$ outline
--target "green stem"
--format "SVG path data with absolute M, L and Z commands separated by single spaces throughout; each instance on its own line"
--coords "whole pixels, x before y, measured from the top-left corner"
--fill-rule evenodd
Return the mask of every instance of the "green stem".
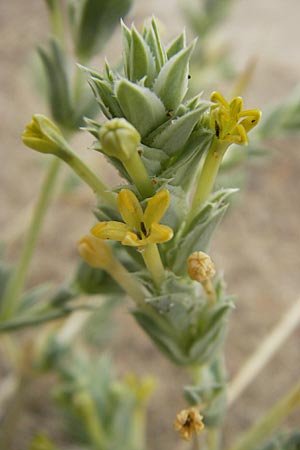
M 187 223 L 189 224 L 195 216 L 199 210 L 201 205 L 206 201 L 210 194 L 212 190 L 225 152 L 229 145 L 228 143 L 221 143 L 215 138 L 206 156 L 206 158 L 199 177 L 195 193 L 192 202 L 190 213 L 187 218 Z
M 50 19 L 52 35 L 53 34 L 63 45 L 64 41 L 64 26 L 62 18 L 62 13 L 60 3 L 58 0 L 46 0 L 46 3 L 48 7 Z
M 261 444 L 276 431 L 283 420 L 298 407 L 300 407 L 300 383 L 297 383 L 289 392 L 289 393 L 277 402 L 254 426 L 241 437 L 237 443 L 232 446 L 229 450 L 251 450 L 257 447 Z
M 33 212 L 32 218 L 24 245 L 21 254 L 19 261 L 15 270 L 10 278 L 2 301 L 1 310 L 1 320 L 6 320 L 12 317 L 18 306 L 18 305 L 28 272 L 30 264 L 37 242 L 44 218 L 53 195 L 60 166 L 60 162 L 58 159 L 54 158 L 51 162 L 44 180 L 36 206 Z
M 159 288 L 161 284 L 164 279 L 165 275 L 164 267 L 162 263 L 158 248 L 156 244 L 148 244 L 145 248 L 142 254 L 145 264 L 152 276 L 155 285 Z
M 123 164 L 128 173 L 141 194 L 144 198 L 151 197 L 154 193 L 154 189 L 148 174 L 144 165 L 137 151 L 135 151 L 130 159 L 123 162 Z
M 219 450 L 220 446 L 220 439 L 221 435 L 220 430 L 219 428 L 207 428 L 207 435 L 206 435 L 208 450 Z
M 107 203 L 117 208 L 117 199 L 115 194 L 109 191 L 109 188 L 103 183 L 99 179 L 94 172 L 92 172 L 89 168 L 74 152 L 70 150 L 63 149 L 56 155 L 65 161 L 75 172 L 78 176 L 90 186 L 97 196 L 98 196 L 102 199 Z
M 135 449 L 144 450 L 146 447 L 145 439 L 146 435 L 146 431 L 145 410 L 145 406 L 143 405 L 137 405 L 133 413 L 132 439 L 131 440 L 131 448 Z
M 145 304 L 144 300 L 145 296 L 142 287 L 140 283 L 136 281 L 123 265 L 115 258 L 114 258 L 112 262 L 108 268 L 105 268 L 110 275 L 124 290 L 134 301 L 138 306 L 143 307 Z

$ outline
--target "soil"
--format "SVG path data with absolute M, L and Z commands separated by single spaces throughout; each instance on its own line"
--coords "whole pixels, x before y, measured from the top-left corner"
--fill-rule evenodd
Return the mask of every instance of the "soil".
M 218 232 L 211 253 L 217 266 L 224 269 L 228 290 L 236 295 L 236 309 L 233 314 L 226 346 L 226 355 L 229 378 L 233 376 L 300 294 L 299 276 L 300 262 L 300 176 L 300 139 L 296 135 L 272 143 L 271 157 L 248 166 L 243 191 Z M 0 76 L 1 96 L 0 106 L 1 154 L 0 224 L 9 260 L 14 260 L 19 253 L 23 233 L 29 218 L 28 212 L 36 199 L 43 177 L 44 159 L 24 147 L 20 140 L 20 134 L 33 112 L 46 112 L 34 90 L 35 86 L 28 62 L 32 48 L 46 38 L 47 18 L 43 2 L 36 0 L 12 0 L 0 3 L 0 46 L 1 68 Z M 234 2 L 229 16 L 215 35 L 215 42 L 227 43 L 235 67 L 242 69 L 251 55 L 259 55 L 259 60 L 255 74 L 246 96 L 247 106 L 264 108 L 289 94 L 299 81 L 300 4 L 298 0 L 242 0 Z M 188 448 L 179 442 L 172 429 L 172 423 L 176 412 L 184 407 L 180 387 L 186 380 L 185 374 L 162 357 L 134 323 L 125 308 L 117 313 L 118 330 L 113 346 L 115 362 L 121 374 L 129 367 L 141 374 L 152 374 L 158 379 L 158 386 L 150 404 L 148 434 L 149 449 Z M 49 210 L 46 222 L 31 269 L 30 285 L 46 281 L 59 282 L 71 274 L 77 258 L 76 243 L 79 237 L 88 230 L 93 221 L 90 210 L 94 205 L 94 199 L 88 189 L 80 188 L 75 193 L 62 193 Z M 287 341 L 254 382 L 228 412 L 224 429 L 226 443 L 231 440 L 237 431 L 243 431 L 300 378 L 300 356 L 299 352 L 300 328 Z M 45 429 L 61 443 L 61 448 L 70 449 L 65 443 L 62 430 L 46 393 L 53 381 L 48 379 L 36 383 L 27 410 L 18 423 L 16 437 L 12 450 L 25 450 L 29 439 L 40 428 Z M 165 40 L 181 30 L 183 21 L 175 0 L 149 2 L 141 0 L 136 3 L 131 15 L 136 23 L 153 13 L 165 24 Z M 74 144 L 84 157 L 100 168 L 100 158 L 80 149 L 89 147 L 91 140 L 81 137 Z M 300 416 L 296 412 L 286 424 L 300 430 Z M 119 49 L 120 37 L 118 33 L 107 51 L 108 55 Z M 102 169 L 104 180 L 111 182 L 112 170 Z M 3 360 L 0 371 L 4 379 L 7 372 L 7 362 Z

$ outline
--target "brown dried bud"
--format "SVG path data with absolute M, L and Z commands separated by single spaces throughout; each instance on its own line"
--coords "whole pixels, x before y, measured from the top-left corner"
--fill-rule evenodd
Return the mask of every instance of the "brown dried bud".
M 192 280 L 199 281 L 197 282 L 203 283 L 213 278 L 216 272 L 215 270 L 215 266 L 210 257 L 210 256 L 203 252 L 199 251 L 200 252 L 195 252 L 190 255 L 187 261 L 187 270 L 188 274 Z

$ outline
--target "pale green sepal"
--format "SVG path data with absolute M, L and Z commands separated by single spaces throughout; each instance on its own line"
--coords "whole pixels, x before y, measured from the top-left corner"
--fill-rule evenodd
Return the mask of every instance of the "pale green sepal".
M 132 37 L 131 35 L 131 31 L 121 19 L 122 42 L 123 44 L 123 63 L 125 76 L 129 79 L 130 79 L 130 50 Z
M 149 144 L 152 146 L 164 150 L 169 156 L 173 155 L 183 148 L 192 132 L 195 125 L 200 118 L 201 114 L 208 108 L 205 104 L 199 108 L 169 122 L 169 125 Z
M 168 156 L 162 150 L 149 147 L 146 146 L 141 144 L 140 147 L 140 155 L 149 175 L 152 176 L 157 176 L 161 173 L 162 169 L 162 167 L 166 162 L 168 160 Z
M 186 274 L 186 262 L 191 253 L 195 251 L 207 251 L 213 233 L 227 210 L 228 204 L 229 203 L 224 201 L 231 195 L 237 191 L 236 189 L 223 189 L 213 194 L 203 206 L 190 225 L 189 228 L 169 252 L 167 256 L 168 261 L 174 272 L 178 275 Z
M 103 112 L 108 118 L 121 117 L 123 116 L 122 112 L 114 93 L 110 82 L 103 80 L 97 78 L 91 77 L 89 81 L 90 85 L 99 104 Z
M 170 226 L 175 233 L 178 230 L 182 222 L 182 217 L 186 215 L 188 211 L 188 203 L 186 195 L 181 186 L 175 186 L 168 184 L 163 184 L 164 188 L 168 190 L 170 194 L 170 204 L 168 209 L 161 222 L 166 225 Z M 167 243 L 161 246 L 161 253 L 163 259 L 164 257 L 165 249 L 169 247 L 174 247 L 170 240 L 170 244 Z
M 189 60 L 194 48 L 196 41 L 194 41 L 189 47 L 184 49 L 170 59 L 164 66 L 158 76 L 153 86 L 154 91 L 163 102 L 168 111 L 171 111 L 176 109 L 182 101 L 186 94 L 188 86 L 188 76 Z
M 116 83 L 116 96 L 125 118 L 138 130 L 142 137 L 146 136 L 149 133 L 166 119 L 166 112 L 163 104 L 157 96 L 147 88 L 137 85 L 126 80 L 122 80 Z
M 180 186 L 184 191 L 188 191 L 198 171 L 200 161 L 206 150 L 210 147 L 213 137 L 211 133 L 203 132 L 203 130 L 196 130 L 192 135 L 187 142 L 182 152 L 177 160 L 173 162 L 170 166 L 161 173 L 161 178 L 169 179 L 170 184 L 174 186 Z
M 146 86 L 150 84 L 153 79 L 155 75 L 155 64 L 154 59 L 147 44 L 143 39 L 134 26 L 132 27 L 131 36 L 130 54 L 129 63 L 129 71 L 130 75 L 129 79 L 134 82 L 146 77 L 145 82 Z
M 186 359 L 184 354 L 180 348 L 176 343 L 173 338 L 166 333 L 161 328 L 153 318 L 143 312 L 138 310 L 131 311 L 131 313 L 139 324 L 152 340 L 163 354 L 168 357 L 169 360 L 178 365 L 185 365 L 186 361 L 184 360 Z
M 101 130 L 101 124 L 100 124 L 96 121 L 86 117 L 84 117 L 84 121 L 86 125 L 85 127 L 81 127 L 81 130 L 85 130 L 92 134 L 94 137 L 98 139 L 100 128 Z
M 179 52 L 186 47 L 186 35 L 184 30 L 181 34 L 172 41 L 167 49 L 166 54 L 167 54 L 167 58 L 170 59 Z
M 228 317 L 232 310 L 233 306 L 231 302 L 218 302 L 215 306 L 208 305 L 204 306 L 201 310 L 198 321 L 196 325 L 197 329 L 197 337 L 189 350 L 189 355 L 190 359 L 200 364 L 208 362 L 215 356 L 222 345 L 223 345 L 225 334 L 227 327 Z
M 158 73 L 165 63 L 166 63 L 167 59 L 163 44 L 162 44 L 158 30 L 157 24 L 154 17 L 152 18 L 150 26 L 145 30 L 144 37 L 150 48 L 155 60 L 157 73 Z

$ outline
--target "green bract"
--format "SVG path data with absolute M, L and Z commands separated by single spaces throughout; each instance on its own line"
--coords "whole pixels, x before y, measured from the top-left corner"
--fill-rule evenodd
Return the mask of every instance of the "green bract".
M 189 62 L 195 43 L 186 46 L 184 33 L 180 34 L 166 49 L 161 41 L 155 19 L 152 19 L 139 33 L 133 25 L 130 29 L 122 23 L 123 37 L 123 68 L 119 71 L 112 70 L 107 62 L 103 75 L 86 68 L 90 84 L 101 109 L 107 118 L 124 117 L 137 129 L 141 136 L 140 154 L 149 174 L 161 179 L 163 183 L 168 180 L 171 184 L 182 185 L 187 188 L 192 180 L 202 153 L 207 149 L 212 138 L 212 133 L 205 127 L 200 125 L 201 119 L 210 106 L 210 102 L 205 101 L 198 96 L 189 101 L 184 100 L 188 90 Z M 184 171 L 188 178 L 173 172 L 178 159 L 180 167 L 184 164 Z M 120 171 L 122 176 L 129 177 L 116 161 L 111 161 Z M 92 132 L 98 125 L 94 122 L 91 130 L 91 122 L 87 120 L 88 129 Z

